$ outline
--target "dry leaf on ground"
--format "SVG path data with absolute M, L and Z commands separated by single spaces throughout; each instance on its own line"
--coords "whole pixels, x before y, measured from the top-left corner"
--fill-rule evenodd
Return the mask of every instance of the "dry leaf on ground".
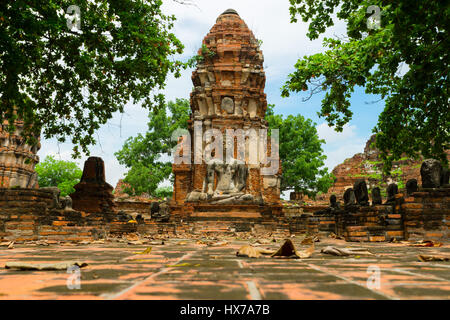
M 133 254 L 150 254 L 152 249 L 152 247 L 149 247 L 144 250 L 145 251 L 139 252 L 133 252 Z
M 311 247 L 305 250 L 299 251 L 297 251 L 294 245 L 290 239 L 287 239 L 283 244 L 272 256 L 273 257 L 290 258 L 301 258 L 301 259 L 310 257 L 314 251 L 314 243 L 312 243 Z
M 248 245 L 247 245 L 240 248 L 236 255 L 240 257 L 258 258 L 262 255 L 268 255 L 273 254 L 273 251 Z
M 145 244 L 141 241 L 139 240 L 137 241 L 128 241 L 127 244 L 132 245 L 140 245 Z
M 435 242 L 431 240 L 422 240 L 415 243 L 409 245 L 411 246 L 414 247 L 441 247 L 442 245 L 443 244 L 439 242 Z
M 314 243 L 308 249 L 299 251 L 295 251 L 296 255 L 301 259 L 303 259 L 311 257 L 314 252 L 315 248 Z
M 361 255 L 374 255 L 366 249 L 362 248 L 340 248 L 329 246 L 327 246 L 321 250 L 321 253 L 334 255 L 337 256 L 342 256 Z
M 259 239 L 255 241 L 254 244 L 255 245 L 266 245 L 271 243 L 272 241 L 268 239 Z
M 126 235 L 126 239 L 129 241 L 135 241 L 139 240 L 139 236 L 135 234 L 128 234 L 130 235 Z
M 334 233 L 330 233 L 328 236 L 329 238 L 334 239 L 343 239 L 343 237 L 339 236 Z
M 450 257 L 449 256 L 431 255 L 418 255 L 419 261 L 423 262 L 436 261 L 449 261 L 450 259 Z
M 300 244 L 302 245 L 313 244 L 315 242 L 320 242 L 320 239 L 316 236 L 305 236 L 305 237 L 301 242 Z
M 225 241 L 211 242 L 207 243 L 208 246 L 216 247 L 219 246 L 224 246 L 228 244 L 228 241 L 227 241 L 223 240 Z

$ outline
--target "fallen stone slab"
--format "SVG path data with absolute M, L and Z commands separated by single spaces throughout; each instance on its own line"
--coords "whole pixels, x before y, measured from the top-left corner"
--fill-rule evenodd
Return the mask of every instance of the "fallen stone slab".
M 75 261 L 68 261 L 70 262 L 48 263 L 35 263 L 13 262 L 9 262 L 5 264 L 5 269 L 12 269 L 24 271 L 49 271 L 66 270 L 70 267 L 75 266 L 82 268 L 88 265 L 87 263 Z

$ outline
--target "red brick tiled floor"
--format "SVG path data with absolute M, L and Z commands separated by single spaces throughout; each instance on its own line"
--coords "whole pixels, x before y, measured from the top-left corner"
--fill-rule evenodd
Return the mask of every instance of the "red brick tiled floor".
M 450 254 L 450 247 L 448 243 L 442 247 L 424 248 L 411 247 L 405 244 L 369 243 L 357 244 L 326 238 L 316 244 L 316 250 L 311 258 L 299 260 L 264 258 L 254 259 L 236 257 L 235 253 L 246 241 L 230 240 L 226 246 L 210 247 L 192 240 L 175 239 L 166 241 L 164 245 L 129 245 L 125 243 L 109 242 L 97 244 L 66 246 L 52 245 L 48 246 L 16 245 L 14 249 L 0 248 L 0 299 L 450 299 L 450 262 L 419 262 L 417 254 Z M 4 268 L 5 263 L 12 261 L 39 263 L 59 262 L 74 260 L 85 262 L 89 265 L 81 270 L 81 288 L 69 290 L 66 282 L 70 275 L 64 271 L 21 271 Z M 320 249 L 327 245 L 342 247 L 364 247 L 373 252 L 375 256 L 336 257 L 320 253 Z M 380 268 L 380 287 L 368 288 L 367 280 L 370 275 L 368 267 Z M 282 243 L 281 239 L 264 247 L 275 249 Z M 150 254 L 133 254 L 142 251 L 149 246 L 153 247 Z M 299 245 L 301 238 L 293 238 L 298 250 L 307 247 Z

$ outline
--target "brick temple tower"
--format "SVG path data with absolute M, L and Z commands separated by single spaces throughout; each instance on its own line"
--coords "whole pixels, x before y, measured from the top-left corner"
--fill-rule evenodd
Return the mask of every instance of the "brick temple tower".
M 37 175 L 34 169 L 36 164 L 39 162 L 39 158 L 36 154 L 40 147 L 40 143 L 34 146 L 29 145 L 21 135 L 24 125 L 23 121 L 17 120 L 14 123 L 16 130 L 12 133 L 7 131 L 8 121 L 4 121 L 0 126 L 0 188 L 9 188 L 13 187 L 28 188 L 38 188 Z
M 264 118 L 267 107 L 266 95 L 264 91 L 266 77 L 263 67 L 264 58 L 257 39 L 235 10 L 229 9 L 218 17 L 216 23 L 204 39 L 202 46 L 198 53 L 199 59 L 196 70 L 192 73 L 193 89 L 190 99 L 192 114 L 189 122 L 190 146 L 183 147 L 183 153 L 190 152 L 189 163 L 173 164 L 173 170 L 175 178 L 173 205 L 173 212 L 199 212 L 234 211 L 260 213 L 279 206 L 281 164 L 277 158 L 276 170 L 270 174 L 262 171 L 266 165 L 254 159 L 260 159 L 261 154 L 270 155 L 271 145 L 265 138 L 265 145 L 261 144 L 261 139 L 255 142 L 267 128 L 267 123 Z M 208 160 L 203 157 L 199 163 L 197 150 L 201 150 L 200 155 L 207 148 L 208 140 L 204 135 L 208 131 L 222 132 L 224 160 L 228 151 L 232 160 L 221 163 L 214 160 Z M 231 130 L 235 133 L 244 133 L 228 140 L 225 134 Z M 245 146 L 245 150 L 237 146 L 240 140 L 240 146 Z

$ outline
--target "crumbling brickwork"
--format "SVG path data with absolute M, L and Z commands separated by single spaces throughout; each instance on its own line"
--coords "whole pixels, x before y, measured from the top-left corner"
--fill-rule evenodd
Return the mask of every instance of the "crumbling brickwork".
M 0 188 L 7 188 L 11 187 L 22 188 L 38 188 L 37 175 L 34 170 L 36 164 L 39 162 L 39 158 L 36 154 L 40 147 L 40 143 L 34 146 L 27 144 L 21 134 L 24 128 L 24 124 L 23 121 L 18 120 L 14 122 L 16 130 L 12 133 L 7 131 L 8 123 L 6 120 L 0 127 Z
M 442 187 L 440 188 L 435 188 L 423 189 L 417 192 L 413 193 L 410 197 L 406 197 L 401 205 L 401 209 L 404 217 L 404 225 L 406 234 L 409 239 L 437 239 L 449 237 L 450 217 L 450 187 Z

